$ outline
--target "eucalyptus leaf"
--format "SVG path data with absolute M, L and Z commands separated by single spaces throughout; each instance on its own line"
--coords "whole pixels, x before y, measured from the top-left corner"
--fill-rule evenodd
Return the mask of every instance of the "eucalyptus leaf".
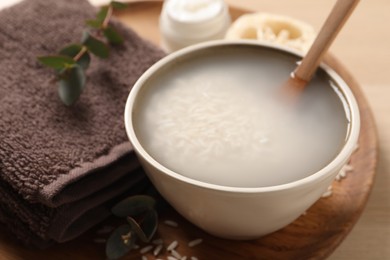
M 122 237 L 128 235 L 131 230 L 131 226 L 129 225 L 121 225 L 112 232 L 106 243 L 106 256 L 110 259 L 117 259 L 123 256 L 131 250 L 134 245 L 135 241 L 135 236 L 131 233 L 130 232 L 131 235 L 127 241 L 126 240 L 127 244 Z
M 66 68 L 70 66 L 71 65 L 75 64 L 75 62 L 71 57 L 63 55 L 51 55 L 49 56 L 44 56 L 38 57 L 38 60 L 44 65 L 58 70 Z
M 109 26 L 103 30 L 103 33 L 104 35 L 111 44 L 121 44 L 123 43 L 123 39 L 122 37 L 113 27 Z
M 93 28 L 97 28 L 98 29 L 102 27 L 102 21 L 98 20 L 88 20 L 87 19 L 86 24 L 89 26 Z
M 96 20 L 102 22 L 103 22 L 107 15 L 108 11 L 108 7 L 106 6 L 104 7 L 102 7 L 99 11 L 96 16 Z
M 111 211 L 115 216 L 122 217 L 130 216 L 134 217 L 154 208 L 154 207 L 156 203 L 154 199 L 152 197 L 144 195 L 137 195 L 135 196 L 129 197 L 121 201 L 114 206 Z
M 88 49 L 91 52 L 95 55 L 101 58 L 107 58 L 109 55 L 109 49 L 107 45 L 103 42 L 89 34 L 89 32 L 85 31 L 82 38 L 82 42 Z
M 69 106 L 73 104 L 77 100 L 81 94 L 86 82 L 85 75 L 83 70 L 80 65 L 74 64 L 73 66 L 65 70 L 60 76 L 58 92 L 60 97 L 64 104 Z
M 121 2 L 115 1 L 111 1 L 110 5 L 115 9 L 121 10 L 119 9 L 125 9 L 127 6 L 127 4 Z
M 145 213 L 145 214 L 143 218 L 139 223 L 133 218 L 128 216 L 127 220 L 135 234 L 145 243 L 150 241 L 154 235 L 157 229 L 158 225 L 158 219 L 157 212 L 154 210 L 150 210 Z
M 80 44 L 73 44 L 69 45 L 60 50 L 60 54 L 65 55 L 70 57 L 74 57 L 82 50 L 83 46 Z M 85 52 L 79 59 L 79 60 L 75 62 L 78 64 L 85 70 L 89 67 L 90 61 L 90 56 L 88 52 Z

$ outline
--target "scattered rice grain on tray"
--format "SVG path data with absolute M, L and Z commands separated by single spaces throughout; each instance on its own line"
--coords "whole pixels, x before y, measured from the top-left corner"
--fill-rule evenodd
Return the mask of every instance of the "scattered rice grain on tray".
M 180 260 L 187 260 L 187 256 L 183 256 Z
M 194 256 L 193 257 L 192 255 L 191 260 L 198 260 L 198 258 Z
M 182 257 L 177 251 L 173 249 L 172 251 L 171 249 L 171 252 L 172 256 L 173 256 L 178 259 L 181 259 Z
M 154 256 L 157 256 L 161 251 L 163 247 L 163 245 L 161 244 L 159 245 L 157 245 L 154 250 L 153 253 Z
M 333 190 L 332 186 L 329 186 L 326 192 L 325 191 L 321 197 L 323 198 L 326 198 L 332 195 L 332 190 Z
M 147 260 L 149 259 L 145 256 L 142 256 L 142 260 Z
M 170 220 L 166 220 L 165 222 L 164 220 L 164 224 L 166 224 L 166 225 L 174 227 L 178 227 L 178 223 L 174 221 Z
M 144 247 L 140 250 L 141 255 L 142 254 L 144 254 L 152 250 L 153 248 L 153 246 L 151 245 L 149 245 Z
M 335 179 L 338 181 L 340 181 L 345 178 L 347 177 L 347 172 L 349 172 L 353 170 L 353 166 L 349 164 L 345 164 L 347 165 L 344 165 L 337 175 Z
M 349 164 L 347 164 L 344 166 L 344 170 L 348 172 L 353 170 L 353 166 Z
M 167 247 L 167 251 L 171 251 L 175 249 L 178 245 L 178 241 L 174 240 L 176 241 L 174 241 Z
M 349 163 L 348 163 L 344 165 L 343 166 L 337 175 L 336 175 L 335 179 L 336 181 L 340 181 L 346 178 L 347 177 L 347 173 L 354 170 L 354 167 Z M 328 197 L 332 195 L 332 189 L 328 189 L 322 196 L 322 198 L 324 198 Z M 357 151 L 359 147 L 359 144 L 357 143 L 354 148 L 354 149 L 353 153 Z M 350 160 L 349 161 L 350 163 Z
M 203 242 L 203 240 L 199 238 L 200 239 L 196 239 L 189 242 L 188 245 L 189 247 L 193 247 L 198 245 Z
M 168 260 L 178 260 L 178 259 L 172 256 L 168 256 L 167 259 Z

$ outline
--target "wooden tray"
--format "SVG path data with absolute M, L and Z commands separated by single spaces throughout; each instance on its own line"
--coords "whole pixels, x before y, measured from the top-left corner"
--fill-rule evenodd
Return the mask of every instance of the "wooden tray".
M 178 251 L 183 256 L 195 256 L 201 259 L 297 259 L 323 259 L 330 255 L 348 234 L 358 219 L 363 210 L 372 187 L 374 178 L 378 152 L 376 131 L 372 115 L 366 100 L 357 83 L 344 67 L 333 56 L 327 56 L 326 62 L 337 71 L 352 89 L 358 101 L 361 115 L 361 133 L 359 141 L 359 148 L 352 156 L 351 163 L 354 168 L 342 182 L 335 182 L 333 186 L 333 193 L 331 197 L 321 199 L 307 211 L 306 215 L 302 216 L 284 229 L 254 241 L 232 241 L 215 238 L 205 233 L 185 220 L 173 210 L 169 210 L 160 217 L 161 222 L 166 219 L 172 219 L 179 223 L 179 228 L 174 228 L 161 224 L 158 231 L 157 237 L 162 237 L 166 244 L 176 240 L 180 241 Z M 92 230 L 76 240 L 56 246 L 42 251 L 24 248 L 8 238 L 10 234 L 0 233 L 0 259 L 73 259 L 105 259 L 104 244 L 97 244 L 93 242 L 96 230 Z M 158 19 L 162 5 L 161 1 L 141 1 L 133 4 L 126 10 L 116 13 L 117 17 L 136 31 L 143 37 L 157 44 L 159 43 Z M 187 243 L 194 238 L 203 238 L 203 243 L 193 248 L 188 248 Z M 231 13 L 233 20 L 247 11 L 231 7 Z M 124 259 L 141 259 L 138 250 L 128 254 Z M 148 259 L 156 259 L 149 252 Z M 168 253 L 164 253 L 160 258 L 166 257 Z M 112 219 L 107 222 L 112 224 Z

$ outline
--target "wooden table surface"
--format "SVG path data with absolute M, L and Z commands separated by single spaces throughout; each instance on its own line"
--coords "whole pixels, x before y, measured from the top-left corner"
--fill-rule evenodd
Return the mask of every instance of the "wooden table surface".
M 361 1 L 334 43 L 330 50 L 345 66 L 354 76 L 358 81 L 370 104 L 377 126 L 379 138 L 379 160 L 376 181 L 367 205 L 359 221 L 352 231 L 337 250 L 330 256 L 330 260 L 354 259 L 375 260 L 390 259 L 390 118 L 390 0 L 370 0 L 368 1 Z M 258 11 L 285 14 L 302 20 L 312 24 L 318 31 L 336 0 L 321 0 L 310 1 L 306 0 L 244 0 L 240 1 L 234 0 L 226 0 L 230 5 Z

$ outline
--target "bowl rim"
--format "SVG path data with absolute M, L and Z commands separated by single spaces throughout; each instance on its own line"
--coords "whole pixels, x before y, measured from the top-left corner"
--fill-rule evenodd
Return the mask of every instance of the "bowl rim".
M 335 169 L 343 165 L 350 156 L 354 150 L 358 140 L 360 129 L 360 116 L 357 102 L 351 90 L 347 84 L 334 70 L 322 62 L 320 66 L 328 75 L 332 79 L 337 83 L 345 99 L 344 108 L 347 103 L 350 116 L 350 121 L 349 132 L 343 147 L 330 163 L 318 171 L 306 177 L 290 182 L 273 186 L 253 187 L 245 187 L 227 186 L 209 183 L 187 177 L 171 170 L 164 166 L 153 158 L 143 147 L 136 136 L 133 125 L 133 109 L 136 98 L 140 90 L 146 81 L 166 64 L 171 62 L 180 57 L 193 52 L 212 47 L 241 45 L 248 46 L 257 46 L 263 48 L 268 48 L 281 51 L 301 57 L 304 56 L 300 52 L 291 48 L 258 41 L 248 40 L 215 40 L 190 46 L 169 54 L 158 61 L 142 74 L 140 78 L 134 84 L 127 99 L 124 114 L 125 129 L 128 137 L 136 153 L 158 170 L 176 180 L 192 185 L 212 190 L 242 193 L 250 193 L 271 192 L 285 190 L 306 185 L 313 182 L 318 182 L 332 175 Z

